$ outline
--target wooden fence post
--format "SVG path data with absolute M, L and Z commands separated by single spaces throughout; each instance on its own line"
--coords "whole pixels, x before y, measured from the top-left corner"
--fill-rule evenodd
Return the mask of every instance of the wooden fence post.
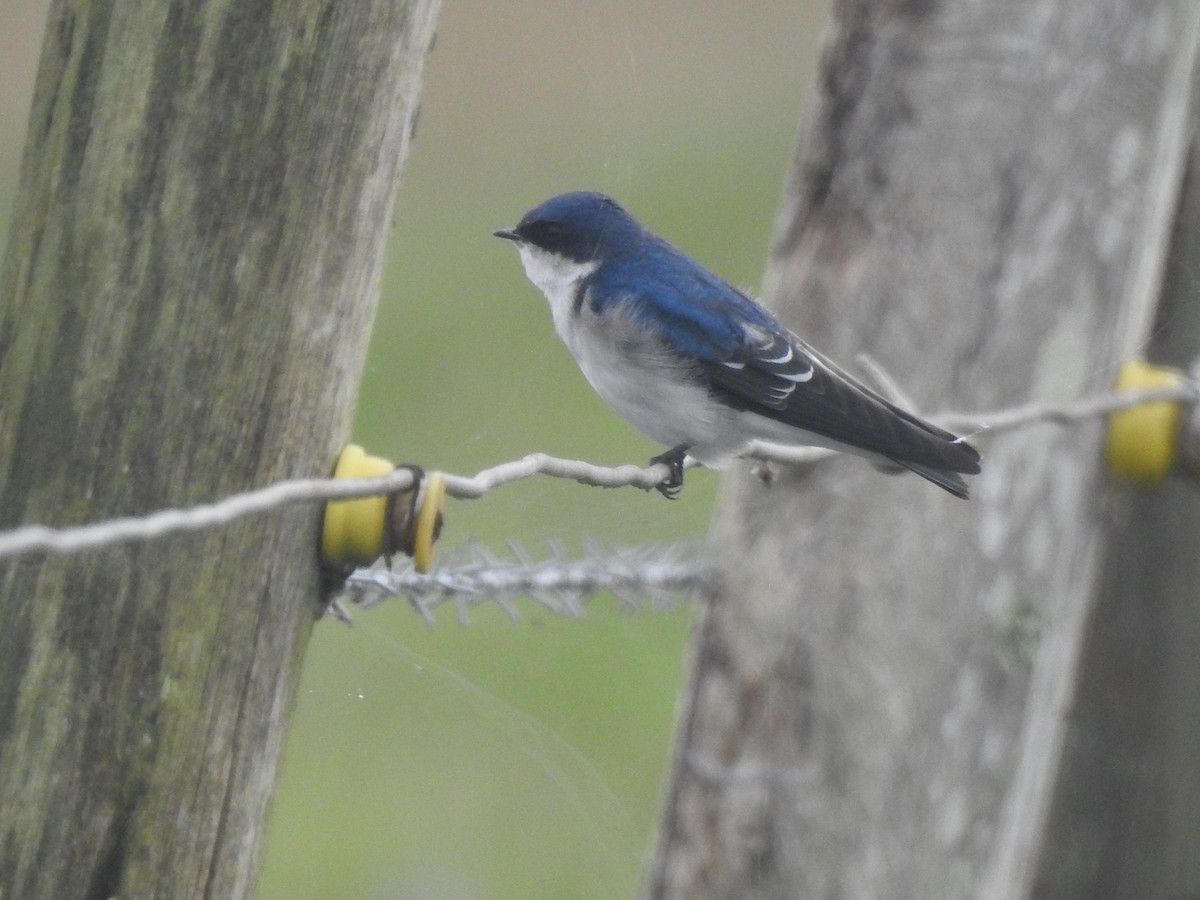
M 0 281 L 0 528 L 26 523 L 72 524 L 205 501 L 280 478 L 325 474 L 347 433 L 374 308 L 399 171 L 414 126 L 421 70 L 433 35 L 437 0 L 244 0 L 190 3 L 126 0 L 98 3 L 57 0 L 50 13 L 12 229 Z M 253 888 L 265 811 L 301 658 L 319 604 L 318 507 L 306 505 L 205 533 L 63 558 L 23 559 L 0 567 L 0 893 L 5 897 L 240 897 Z
M 654 898 L 1174 897 L 1196 895 L 1200 884 L 1199 725 L 1200 643 L 1200 494 L 1177 480 L 1144 495 L 1113 481 L 1103 468 L 1103 421 L 1065 430 L 1049 423 L 1006 436 L 975 435 L 985 459 L 971 502 L 959 502 L 912 477 L 887 477 L 850 458 L 762 483 L 743 470 L 727 478 L 711 536 L 724 586 L 699 623 L 666 813 L 646 892 Z M 1033 0 L 903 3 L 839 0 L 811 116 L 779 217 L 766 295 L 792 326 L 837 359 L 867 351 L 931 413 L 947 407 L 984 410 L 1105 392 L 1121 359 L 1140 350 L 1186 364 L 1200 355 L 1196 294 L 1197 180 L 1183 178 L 1195 124 L 1200 5 L 1174 0 Z

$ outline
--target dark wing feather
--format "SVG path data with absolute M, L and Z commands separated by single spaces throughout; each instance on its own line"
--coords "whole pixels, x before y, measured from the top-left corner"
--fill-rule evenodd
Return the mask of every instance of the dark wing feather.
M 966 484 L 955 473 L 978 473 L 980 455 L 963 440 L 898 407 L 841 370 L 779 324 L 763 307 L 665 242 L 647 234 L 649 251 L 619 267 L 601 269 L 595 276 L 605 282 L 594 296 L 619 297 L 640 313 L 643 326 L 656 333 L 665 346 L 696 362 L 712 393 L 735 408 L 753 412 L 845 445 L 883 456 L 924 476 L 959 496 L 966 496 Z
M 975 449 L 952 434 L 900 408 L 845 373 L 783 328 L 762 336 L 749 329 L 742 357 L 722 362 L 710 360 L 701 365 L 713 391 L 734 407 L 752 411 L 784 423 L 888 458 L 900 464 L 970 473 L 979 472 L 979 456 Z M 780 345 L 790 344 L 793 359 L 781 364 Z M 806 370 L 808 378 L 797 377 Z

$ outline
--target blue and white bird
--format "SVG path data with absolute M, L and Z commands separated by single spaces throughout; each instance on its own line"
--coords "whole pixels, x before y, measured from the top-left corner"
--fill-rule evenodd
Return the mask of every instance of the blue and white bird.
M 752 439 L 818 446 L 854 453 L 881 465 L 911 470 L 960 498 L 969 496 L 963 475 L 980 472 L 979 453 L 965 440 L 906 412 L 838 368 L 782 325 L 759 304 L 639 224 L 614 199 L 600 193 L 581 191 L 555 196 L 528 212 L 514 228 L 495 231 L 495 236 L 515 242 L 528 278 L 547 296 L 556 331 L 597 393 L 627 422 L 648 437 L 672 449 L 650 461 L 668 463 L 671 475 L 657 488 L 669 498 L 681 488 L 685 455 L 717 469 L 739 454 Z

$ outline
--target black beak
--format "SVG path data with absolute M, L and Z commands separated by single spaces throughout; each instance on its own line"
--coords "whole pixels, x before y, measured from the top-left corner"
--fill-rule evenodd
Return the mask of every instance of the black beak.
M 515 230 L 508 229 L 503 229 L 493 232 L 493 235 L 497 237 L 512 241 L 520 241 L 521 239 Z

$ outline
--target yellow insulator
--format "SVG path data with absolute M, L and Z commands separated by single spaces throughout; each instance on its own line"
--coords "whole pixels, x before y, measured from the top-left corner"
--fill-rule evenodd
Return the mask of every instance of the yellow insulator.
M 388 460 L 368 455 L 359 445 L 350 444 L 343 449 L 335 465 L 334 478 L 361 478 L 385 475 L 397 468 L 407 468 L 413 475 L 412 486 L 392 494 L 333 501 L 326 504 L 322 535 L 322 557 L 325 563 L 338 569 L 367 565 L 381 556 L 388 557 L 399 550 L 414 557 L 414 566 L 419 573 L 427 571 L 432 561 L 433 546 L 440 532 L 445 494 L 445 481 L 440 472 L 426 478 L 421 467 L 411 465 L 396 467 Z
M 425 483 L 415 526 L 412 555 L 415 570 L 420 573 L 428 572 L 432 564 L 434 545 L 442 527 L 442 513 L 446 492 L 445 480 L 441 472 L 433 472 Z
M 1106 458 L 1111 471 L 1141 486 L 1152 486 L 1165 478 L 1175 466 L 1183 411 L 1180 402 L 1165 400 L 1144 403 L 1111 413 L 1108 420 Z M 1127 360 L 1121 367 L 1115 386 L 1117 392 L 1172 386 L 1183 383 L 1185 375 L 1178 370 L 1152 365 L 1142 360 Z

